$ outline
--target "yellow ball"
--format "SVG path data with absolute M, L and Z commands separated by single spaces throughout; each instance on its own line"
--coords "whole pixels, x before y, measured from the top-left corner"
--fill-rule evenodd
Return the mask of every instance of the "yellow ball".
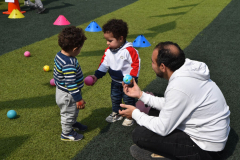
M 48 65 L 45 65 L 43 68 L 44 71 L 47 72 L 51 69 L 50 68 Z

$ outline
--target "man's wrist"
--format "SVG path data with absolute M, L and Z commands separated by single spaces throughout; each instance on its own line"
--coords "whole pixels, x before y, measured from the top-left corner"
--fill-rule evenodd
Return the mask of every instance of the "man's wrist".
M 143 91 L 141 91 L 139 96 L 138 99 L 140 99 L 142 97 Z

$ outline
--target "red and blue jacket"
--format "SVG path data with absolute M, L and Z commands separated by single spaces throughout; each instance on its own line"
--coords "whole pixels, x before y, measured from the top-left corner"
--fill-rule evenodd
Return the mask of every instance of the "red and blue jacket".
M 138 51 L 134 48 L 131 42 L 126 42 L 119 50 L 115 51 L 111 50 L 109 47 L 106 49 L 104 54 L 101 60 L 101 62 L 98 68 L 99 69 L 95 71 L 95 75 L 98 79 L 103 77 L 107 72 L 108 71 L 112 79 L 112 80 L 116 81 L 120 83 L 123 81 L 123 77 L 128 74 L 135 78 L 138 78 L 140 70 L 140 59 Z

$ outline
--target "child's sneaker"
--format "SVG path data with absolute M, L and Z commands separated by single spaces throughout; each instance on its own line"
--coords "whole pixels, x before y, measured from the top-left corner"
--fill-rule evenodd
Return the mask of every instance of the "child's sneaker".
M 123 118 L 123 117 L 115 112 L 112 112 L 106 119 L 107 122 L 112 123 L 118 120 L 122 120 Z
M 87 130 L 87 126 L 82 124 L 78 122 L 76 122 L 76 123 L 72 125 L 72 126 L 74 130 L 83 131 Z
M 73 130 L 68 134 L 63 134 L 62 132 L 61 136 L 61 140 L 66 141 L 78 141 L 82 139 L 83 137 L 83 135 L 79 134 Z
M 122 124 L 124 126 L 132 126 L 134 124 L 134 120 L 131 120 L 127 118 L 126 117 Z

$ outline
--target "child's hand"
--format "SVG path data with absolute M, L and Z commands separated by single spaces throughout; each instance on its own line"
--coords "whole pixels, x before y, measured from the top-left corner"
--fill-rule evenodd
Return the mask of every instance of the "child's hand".
M 90 75 L 93 79 L 94 82 L 93 82 L 92 86 L 95 84 L 98 79 L 97 78 L 95 75 Z
M 84 109 L 85 107 L 86 102 L 82 99 L 83 100 L 81 100 L 77 102 L 76 103 L 77 109 Z

